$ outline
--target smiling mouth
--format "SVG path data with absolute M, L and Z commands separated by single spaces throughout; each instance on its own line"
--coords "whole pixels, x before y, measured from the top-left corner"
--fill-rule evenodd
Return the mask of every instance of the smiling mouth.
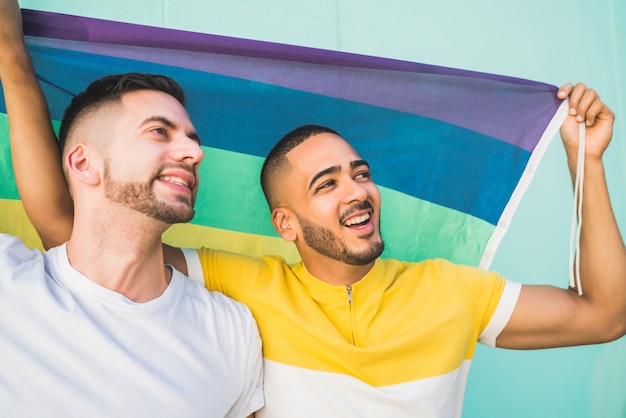
M 347 220 L 342 224 L 347 227 L 357 226 L 361 226 L 367 224 L 371 218 L 370 212 L 362 215 L 353 217 Z
M 172 176 L 161 176 L 157 178 L 160 179 L 158 180 L 165 182 L 180 185 L 189 188 L 191 188 L 190 184 L 186 181 L 178 177 Z

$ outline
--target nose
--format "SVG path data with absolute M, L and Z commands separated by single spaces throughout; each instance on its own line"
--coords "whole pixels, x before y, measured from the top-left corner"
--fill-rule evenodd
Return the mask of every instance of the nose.
M 346 187 L 345 198 L 347 203 L 357 201 L 361 202 L 366 200 L 368 196 L 368 191 L 364 184 L 363 184 L 355 180 L 351 178 L 347 183 Z
M 177 161 L 184 162 L 197 168 L 204 157 L 204 152 L 198 140 L 182 133 L 177 140 L 172 152 L 173 158 Z

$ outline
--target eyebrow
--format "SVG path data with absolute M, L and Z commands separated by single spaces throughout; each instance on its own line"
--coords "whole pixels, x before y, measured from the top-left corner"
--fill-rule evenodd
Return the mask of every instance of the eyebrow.
M 359 159 L 361 160 L 356 160 L 351 162 L 350 165 L 352 169 L 362 166 L 366 166 L 368 168 L 370 167 L 369 163 L 365 160 L 363 159 Z
M 157 121 L 162 123 L 166 126 L 171 129 L 176 129 L 177 125 L 166 117 L 158 116 L 154 116 L 146 119 L 139 125 L 143 126 L 151 122 Z M 199 135 L 194 131 L 190 132 L 186 132 L 187 137 L 195 141 L 201 145 L 201 141 Z
M 341 171 L 341 166 L 337 165 L 338 166 L 332 166 L 325 169 L 319 172 L 315 175 L 313 177 L 309 184 L 308 189 L 309 191 L 313 186 L 313 185 L 319 178 L 329 174 L 335 173 Z M 369 168 L 369 164 L 366 160 L 361 159 L 350 162 L 350 169 L 354 169 L 361 166 L 365 166 Z

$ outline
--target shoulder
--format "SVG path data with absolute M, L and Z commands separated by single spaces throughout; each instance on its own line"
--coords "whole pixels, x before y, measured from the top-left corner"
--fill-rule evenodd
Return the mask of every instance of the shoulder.
M 426 282 L 432 285 L 438 283 L 446 287 L 459 288 L 487 285 L 503 281 L 505 280 L 496 273 L 483 270 L 478 267 L 454 263 L 448 260 L 442 259 L 429 259 L 417 262 L 407 262 L 394 259 L 378 259 L 376 268 L 385 276 L 393 277 L 393 281 L 408 281 L 414 284 L 421 282 Z
M 487 271 L 475 266 L 455 263 L 445 259 L 438 258 L 434 259 L 430 259 L 420 263 L 425 271 L 430 274 L 437 275 L 447 280 L 451 281 L 484 280 L 495 279 L 499 276 L 497 273 Z
M 0 233 L 0 250 L 5 251 L 10 251 L 16 249 L 22 248 L 26 249 L 25 244 L 18 238 L 14 236 L 8 234 Z
M 216 306 L 221 310 L 228 314 L 235 315 L 241 319 L 245 321 L 252 320 L 252 316 L 251 312 L 247 306 L 241 302 L 235 300 L 228 296 L 227 296 L 220 292 L 214 291 L 209 291 L 205 289 L 208 295 L 209 300 Z
M 260 344 L 260 336 L 257 324 L 250 310 L 246 305 L 231 298 L 219 292 L 202 289 L 205 293 L 210 306 L 206 312 L 207 328 L 216 328 L 224 343 L 228 342 L 235 347 L 247 346 L 250 350 L 255 346 Z
M 251 277 L 257 279 L 264 278 L 269 279 L 274 275 L 290 269 L 290 265 L 281 256 L 267 256 L 257 257 L 225 251 L 205 248 L 191 250 L 187 249 L 183 250 L 188 268 L 189 276 L 199 282 L 204 282 L 211 289 L 222 290 L 221 285 L 237 283 L 241 280 L 249 285 Z
M 196 258 L 202 263 L 210 262 L 229 263 L 233 263 L 240 264 L 244 266 L 258 266 L 270 264 L 282 264 L 287 265 L 287 263 L 283 257 L 276 255 L 254 256 L 221 250 L 219 250 L 203 247 L 202 248 L 190 249 L 182 249 L 186 259 L 192 258 Z
M 207 290 L 204 285 L 182 274 L 181 272 L 174 270 L 181 283 L 182 290 L 182 297 L 186 299 L 186 304 L 190 305 L 192 309 L 198 311 L 208 318 L 219 318 L 219 320 L 233 323 L 238 321 L 242 324 L 253 320 L 251 313 L 247 306 L 219 292 Z
M 435 259 L 428 259 L 415 262 L 411 262 L 394 259 L 378 259 L 376 263 L 377 268 L 382 270 L 386 274 L 394 274 L 401 275 L 405 274 L 414 275 L 416 274 L 421 275 L 442 276 L 449 277 L 463 275 L 471 275 L 475 274 L 482 275 L 486 272 L 475 267 L 458 264 L 452 262 L 444 259 L 437 258 Z
M 0 262 L 5 267 L 16 266 L 41 258 L 42 253 L 38 250 L 28 248 L 19 238 L 6 234 L 0 234 Z
M 4 234 L 0 234 L 0 284 L 3 289 L 10 288 L 14 290 L 22 289 L 24 295 L 31 299 L 35 293 L 36 286 L 51 286 L 50 281 L 56 281 L 54 276 L 55 262 L 55 257 L 48 252 L 44 253 L 37 249 L 28 248 L 21 240 L 13 236 Z M 54 248 L 50 251 L 54 252 Z

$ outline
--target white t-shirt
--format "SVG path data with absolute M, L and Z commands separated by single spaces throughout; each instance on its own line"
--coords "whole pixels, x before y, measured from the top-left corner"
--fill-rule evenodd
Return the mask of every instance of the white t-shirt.
M 256 324 L 245 306 L 218 293 L 210 292 L 174 269 L 170 285 L 160 297 L 145 303 L 137 303 L 86 278 L 70 266 L 64 244 L 45 253 L 26 248 L 17 238 L 0 234 L 0 416 L 10 417 L 245 417 L 263 406 L 261 342 Z

